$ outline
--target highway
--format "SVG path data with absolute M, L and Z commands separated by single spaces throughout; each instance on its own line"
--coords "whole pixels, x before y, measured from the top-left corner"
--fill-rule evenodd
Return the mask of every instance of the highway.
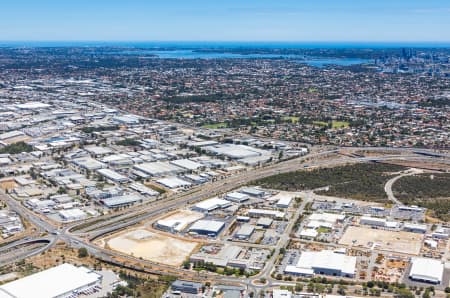
M 21 240 L 7 245 L 0 248 L 0 266 L 6 265 L 12 263 L 22 260 L 41 253 L 46 251 L 54 245 L 56 238 L 50 237 L 46 238 L 34 238 L 27 240 Z

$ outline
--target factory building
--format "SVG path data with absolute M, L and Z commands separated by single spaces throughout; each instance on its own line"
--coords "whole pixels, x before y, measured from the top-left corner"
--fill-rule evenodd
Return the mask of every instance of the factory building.
M 129 179 L 126 177 L 112 170 L 108 169 L 100 169 L 96 171 L 98 172 L 98 173 L 107 179 L 117 183 L 124 183 L 128 181 Z
M 284 218 L 285 214 L 286 213 L 274 210 L 260 209 L 249 209 L 248 211 L 248 215 L 251 217 L 259 217 L 263 216 L 273 218 Z
M 172 164 L 176 166 L 184 169 L 190 171 L 194 171 L 199 169 L 203 169 L 204 167 L 203 165 L 197 162 L 187 159 L 179 159 L 181 160 L 176 160 L 169 162 Z
M 350 256 L 329 250 L 323 250 L 319 252 L 311 251 L 306 251 L 302 253 L 296 266 L 286 266 L 285 273 L 297 275 L 310 276 L 314 274 L 318 274 L 353 278 L 356 273 L 356 257 Z
M 328 222 L 323 222 L 312 220 L 314 221 L 309 221 L 307 225 L 306 226 L 307 228 L 314 229 L 324 228 L 333 229 L 333 224 Z
M 15 105 L 18 109 L 23 110 L 33 110 L 42 109 L 46 109 L 51 107 L 51 105 L 46 103 L 34 101 L 30 101 L 22 104 L 17 104 Z
M 137 165 L 134 166 L 134 169 L 154 177 L 162 176 L 167 175 L 176 175 L 176 174 L 184 171 L 183 169 L 168 162 L 150 162 L 148 163 L 144 163 Z
M 129 188 L 138 192 L 143 195 L 154 196 L 158 196 L 159 194 L 160 193 L 140 183 L 136 182 L 135 183 L 131 183 L 129 186 Z
M 411 260 L 412 265 L 410 270 L 409 277 L 411 280 L 428 283 L 437 284 L 441 284 L 444 270 L 444 264 L 439 260 L 428 258 L 422 258 L 416 257 Z
M 402 230 L 415 233 L 421 233 L 423 234 L 427 232 L 427 227 L 425 224 L 421 224 L 405 223 Z
M 246 188 L 242 188 L 239 192 L 244 194 L 249 195 L 253 197 L 259 198 L 263 198 L 265 196 L 266 192 L 260 189 L 252 187 L 248 187 Z
M 250 217 L 246 216 L 237 216 L 236 219 L 236 221 L 241 222 L 248 222 L 250 221 Z
M 135 195 L 125 195 L 121 196 L 117 196 L 104 199 L 100 200 L 106 207 L 111 208 L 116 208 L 125 206 L 129 206 L 139 202 L 139 203 L 143 201 L 144 200 L 140 197 Z
M 272 297 L 275 298 L 292 298 L 292 294 L 289 290 L 281 289 L 273 289 L 273 292 Z
M 72 160 L 73 164 L 82 169 L 89 170 L 98 170 L 106 167 L 106 165 L 92 158 L 87 157 L 85 158 L 79 158 Z
M 0 287 L 0 297 L 5 298 L 49 298 L 72 297 L 76 297 L 80 294 L 92 290 L 95 286 L 101 286 L 102 276 L 93 270 L 83 267 L 78 267 L 66 263 L 25 277 L 5 284 Z
M 173 282 L 171 286 L 171 290 L 174 292 L 179 292 L 189 294 L 193 294 L 195 295 L 200 293 L 203 285 L 199 283 L 188 281 L 181 280 L 177 280 Z
M 272 226 L 273 220 L 271 218 L 267 217 L 260 217 L 257 221 L 256 225 L 259 227 L 266 228 L 270 228 L 271 224 Z
M 184 178 L 186 178 L 190 181 L 195 184 L 199 184 L 206 183 L 208 180 L 208 178 L 203 175 L 203 176 L 198 175 L 194 174 L 186 174 L 185 173 Z
M 249 239 L 254 232 L 255 231 L 255 227 L 253 225 L 247 224 L 245 224 L 241 226 L 237 232 L 236 231 L 235 238 L 236 238 L 240 240 L 245 240 Z
M 418 207 L 418 206 L 413 205 L 411 206 L 399 206 L 398 209 L 402 211 L 415 212 L 422 212 L 426 209 L 422 208 Z
M 222 155 L 227 157 L 231 159 L 240 159 L 253 157 L 257 157 L 268 153 L 268 151 L 263 150 L 244 145 L 228 144 L 219 144 L 221 145 L 208 146 L 204 147 L 205 150 L 211 153 L 218 155 Z
M 53 208 L 56 204 L 53 200 L 43 199 L 45 200 L 40 200 L 36 198 L 34 198 L 26 201 L 25 204 L 26 206 L 31 208 L 35 210 L 40 210 L 48 208 Z
M 90 147 L 86 147 L 83 149 L 92 155 L 92 156 L 97 157 L 107 155 L 112 153 L 113 152 L 110 148 L 106 147 L 98 146 L 88 146 Z
M 74 221 L 81 220 L 87 217 L 86 213 L 80 209 L 76 208 L 73 209 L 63 210 L 62 210 L 58 212 L 59 216 L 65 221 Z
M 397 228 L 399 225 L 399 223 L 394 221 L 388 221 L 384 218 L 380 218 L 368 216 L 362 216 L 360 219 L 359 223 L 362 225 L 366 225 L 370 226 L 375 227 L 392 228 L 390 229 Z
M 157 180 L 158 183 L 168 188 L 173 189 L 174 189 L 182 187 L 188 187 L 192 185 L 191 183 L 178 177 L 172 176 L 173 177 L 168 177 L 160 179 Z
M 240 203 L 244 202 L 248 200 L 249 200 L 249 196 L 245 194 L 238 192 L 230 192 L 232 193 L 228 193 L 225 198 L 230 201 Z
M 8 158 L 10 157 L 0 157 L 0 166 L 4 166 L 9 165 L 12 161 Z
M 432 238 L 437 239 L 449 239 L 450 229 L 441 227 L 439 228 L 438 228 L 431 234 Z
M 309 220 L 313 221 L 326 222 L 334 224 L 340 222 L 341 222 L 345 219 L 345 215 L 341 214 L 327 213 L 313 213 L 309 218 Z
M 20 137 L 25 137 L 25 134 L 23 132 L 19 131 L 11 131 L 9 132 L 5 132 L 7 133 L 0 134 L 0 141 L 3 142 L 7 143 L 9 141 L 7 140 L 14 139 Z
M 212 198 L 200 202 L 196 204 L 193 208 L 195 210 L 202 212 L 210 212 L 217 209 L 221 208 L 225 208 L 231 206 L 231 204 L 229 201 L 217 198 Z
M 114 155 L 110 155 L 103 158 L 102 159 L 101 161 L 110 165 L 114 167 L 124 167 L 133 165 L 133 159 L 130 155 L 126 154 L 112 154 Z
M 284 196 L 280 198 L 276 204 L 276 207 L 279 208 L 288 208 L 292 201 L 292 197 L 290 196 Z
M 384 227 L 386 223 L 386 220 L 383 218 L 379 218 L 367 216 L 362 216 L 360 219 L 359 223 L 362 225 L 376 226 L 380 227 Z
M 200 220 L 196 222 L 189 228 L 189 233 L 204 235 L 215 237 L 222 231 L 225 226 L 225 223 L 220 221 L 208 220 Z
M 238 257 L 242 250 L 239 246 L 230 245 L 232 246 L 227 246 L 222 249 L 219 253 L 214 255 L 206 254 L 201 252 L 190 256 L 190 261 L 194 263 L 210 263 L 220 267 L 230 267 L 237 268 L 246 269 L 252 266 L 251 260 L 245 259 L 239 259 Z
M 307 228 L 309 229 L 303 229 L 300 234 L 300 238 L 305 239 L 311 240 L 316 238 L 318 235 L 318 234 L 317 230 Z
M 167 231 L 172 233 L 176 232 L 180 232 L 182 230 L 181 227 L 183 225 L 181 221 L 175 220 L 158 220 L 156 223 L 156 227 L 164 231 Z

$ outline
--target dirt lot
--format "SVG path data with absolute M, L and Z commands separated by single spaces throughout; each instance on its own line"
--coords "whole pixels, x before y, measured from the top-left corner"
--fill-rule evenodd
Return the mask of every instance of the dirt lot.
M 17 186 L 16 182 L 12 179 L 8 178 L 9 179 L 4 179 L 0 180 L 0 189 L 4 190 L 4 191 L 8 190 L 12 190 L 13 189 Z
M 420 251 L 423 239 L 423 235 L 415 233 L 407 232 L 402 231 L 398 232 L 351 226 L 346 231 L 339 242 L 340 244 L 358 246 L 402 253 L 418 255 Z
M 185 259 L 189 256 L 196 247 L 198 243 L 184 240 L 182 240 L 152 232 L 144 228 L 137 228 L 137 229 L 114 235 L 105 239 L 100 240 L 97 244 L 106 248 L 108 248 L 137 257 L 141 257 L 150 261 L 173 266 L 180 266 Z

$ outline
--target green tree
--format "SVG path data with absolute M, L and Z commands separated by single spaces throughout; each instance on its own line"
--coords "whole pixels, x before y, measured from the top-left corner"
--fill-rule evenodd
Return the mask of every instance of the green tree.
M 80 258 L 84 258 L 88 256 L 88 252 L 86 248 L 84 247 L 82 247 L 78 249 L 78 257 Z

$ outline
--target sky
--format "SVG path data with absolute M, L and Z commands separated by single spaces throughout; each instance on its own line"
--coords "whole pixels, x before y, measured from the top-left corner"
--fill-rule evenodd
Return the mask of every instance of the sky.
M 336 42 L 450 42 L 450 0 L 2 0 L 0 4 L 0 41 L 273 41 L 306 42 L 313 41 Z

